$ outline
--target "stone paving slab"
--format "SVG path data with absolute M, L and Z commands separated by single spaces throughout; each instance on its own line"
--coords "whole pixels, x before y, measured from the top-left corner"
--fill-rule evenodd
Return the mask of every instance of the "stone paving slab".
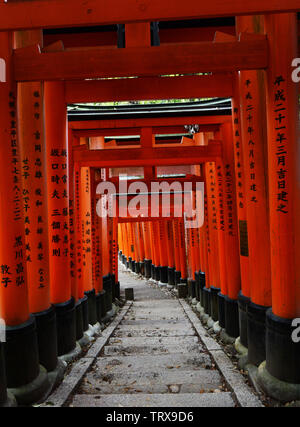
M 166 329 L 145 329 L 139 328 L 135 329 L 131 328 L 123 328 L 116 331 L 115 330 L 114 337 L 178 337 L 179 340 L 181 338 L 179 337 L 195 336 L 193 329 L 185 330 L 172 328 Z
M 201 394 L 197 393 L 179 394 L 138 394 L 118 395 L 75 395 L 72 404 L 69 406 L 84 407 L 109 407 L 113 408 L 122 407 L 179 407 L 183 408 L 202 407 L 235 407 L 235 403 L 230 393 L 226 392 L 222 393 L 205 393 Z
M 167 355 L 156 355 L 122 356 L 118 355 L 114 357 L 102 357 L 97 360 L 96 367 L 102 371 L 115 373 L 116 372 L 124 372 L 124 370 L 139 371 L 150 371 L 156 368 L 160 368 L 162 370 L 171 369 L 178 370 L 197 369 L 205 367 L 211 367 L 212 365 L 209 355 L 205 353 L 200 353 L 196 355 L 173 354 Z
M 203 350 L 203 346 L 196 344 L 189 345 L 167 345 L 169 346 L 161 345 L 153 345 L 135 346 L 131 345 L 129 346 L 115 345 L 111 345 L 105 346 L 104 351 L 104 355 L 107 356 L 111 355 L 115 356 L 119 354 L 124 355 L 137 354 L 135 355 L 142 354 L 149 354 L 153 355 L 160 354 L 170 354 L 175 353 L 180 354 L 178 353 L 189 354 L 197 354 Z
M 197 336 L 188 336 L 186 337 L 178 336 L 175 342 L 174 337 L 147 337 L 147 345 L 151 346 L 156 345 L 187 345 L 196 343 L 200 342 Z M 145 346 L 145 337 L 128 337 L 124 338 L 118 337 L 111 337 L 109 341 L 110 345 L 114 345 L 135 346 Z
M 137 373 L 106 374 L 94 372 L 89 372 L 86 376 L 82 384 L 78 393 L 98 394 L 141 393 L 196 393 L 211 392 L 216 390 L 220 390 L 221 376 L 217 370 L 209 370 L 201 369 L 196 371 L 171 371 L 161 372 L 161 371 L 142 373 L 140 375 Z

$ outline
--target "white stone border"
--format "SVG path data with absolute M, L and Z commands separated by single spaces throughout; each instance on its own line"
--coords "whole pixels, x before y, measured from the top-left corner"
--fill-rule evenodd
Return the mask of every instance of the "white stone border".
M 244 378 L 237 370 L 229 358 L 224 352 L 220 345 L 212 338 L 209 335 L 206 329 L 202 325 L 200 320 L 184 299 L 178 299 L 181 305 L 203 343 L 209 352 L 224 378 L 228 386 L 234 394 L 238 404 L 242 407 L 265 407 L 262 403 L 245 382 Z

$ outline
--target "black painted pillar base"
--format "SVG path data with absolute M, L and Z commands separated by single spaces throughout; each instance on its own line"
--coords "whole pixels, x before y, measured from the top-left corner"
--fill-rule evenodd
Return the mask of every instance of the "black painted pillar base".
M 190 280 L 190 295 L 192 299 L 196 298 L 196 281 L 194 280 Z
M 83 314 L 81 300 L 78 300 L 75 304 L 76 325 L 76 341 L 78 341 L 82 339 L 84 335 L 83 322 Z
M 6 326 L 6 342 L 3 344 L 5 361 L 7 386 L 9 388 L 18 388 L 33 382 L 39 375 L 40 371 L 36 325 L 34 316 L 31 316 L 26 323 L 16 326 Z
M 141 275 L 140 263 L 141 262 L 135 262 L 135 273 L 139 275 L 140 273 Z
M 151 264 L 151 279 L 155 280 L 155 265 L 153 264 Z
M 200 279 L 199 272 L 195 272 L 195 282 L 196 282 L 195 286 L 195 290 L 196 296 L 195 297 L 198 302 L 200 302 Z
M 106 306 L 106 294 L 105 290 L 102 290 L 97 296 L 97 316 L 98 320 L 100 323 L 104 323 L 104 319 L 105 321 L 107 311 Z
M 203 308 L 204 306 L 204 289 L 206 286 L 206 278 L 205 273 L 200 271 L 199 274 L 199 293 L 200 303 Z
M 119 260 L 122 261 L 122 252 L 120 249 L 118 256 L 119 254 Z
M 0 406 L 6 403 L 7 399 L 6 378 L 5 366 L 4 353 L 3 344 L 4 343 L 0 342 Z
M 116 282 L 115 289 L 115 295 L 118 300 L 120 300 L 120 282 L 118 282 L 120 281 Z
M 131 270 L 132 270 L 132 258 L 130 257 L 128 257 L 127 262 L 127 268 Z
M 131 263 L 131 268 L 132 272 L 134 272 L 135 274 L 136 270 L 136 261 L 132 260 Z
M 248 334 L 247 329 L 248 331 L 247 322 L 247 308 L 251 301 L 250 298 L 246 297 L 240 291 L 238 298 L 239 318 L 240 341 L 245 348 L 248 348 Z
M 93 289 L 89 291 L 84 292 L 88 299 L 88 306 L 89 320 L 89 324 L 91 325 L 95 325 L 97 322 L 97 318 L 96 301 L 96 297 L 95 290 Z
M 122 262 L 125 267 L 127 264 L 127 257 L 124 255 L 122 255 Z
M 266 369 L 275 378 L 282 381 L 294 384 L 300 384 L 300 343 L 295 343 L 292 338 L 293 332 L 298 337 L 300 335 L 295 332 L 297 327 L 292 327 L 292 320 L 279 317 L 273 314 L 272 310 L 268 309 L 266 313 Z
M 239 329 L 239 313 L 237 300 L 230 299 L 228 296 L 225 296 L 225 330 L 228 335 L 233 338 L 237 338 L 240 334 Z
M 160 280 L 160 268 L 162 267 L 158 266 L 155 266 L 154 269 L 154 281 L 155 279 L 158 283 Z
M 175 268 L 173 267 L 168 267 L 168 284 L 170 287 L 174 287 L 175 285 Z
M 76 321 L 75 306 L 75 302 L 73 298 L 63 303 L 54 305 L 55 310 L 56 314 L 57 334 L 58 352 L 58 356 L 61 356 L 67 354 L 73 350 L 76 346 Z
M 79 300 L 81 304 L 82 313 L 82 317 L 83 331 L 84 332 L 88 331 L 89 327 L 89 320 L 88 303 L 88 299 L 86 295 L 85 294 L 83 298 Z
M 159 281 L 164 284 L 167 284 L 168 282 L 168 267 L 166 266 L 161 266 L 160 269 L 160 277 Z
M 249 302 L 247 309 L 247 322 L 248 344 L 248 363 L 258 366 L 266 359 L 266 327 L 265 329 L 266 321 L 266 313 L 269 307 L 260 306 Z
M 110 274 L 111 283 L 112 295 L 112 303 L 116 302 L 115 301 L 116 295 L 116 278 L 115 274 Z
M 49 309 L 39 313 L 35 313 L 34 315 L 36 323 L 39 357 L 39 363 L 49 372 L 53 371 L 56 369 L 58 361 L 57 336 L 55 308 L 52 305 Z
M 152 260 L 145 259 L 144 262 L 144 274 L 146 279 L 150 279 L 152 276 L 151 272 L 152 266 Z
M 211 292 L 210 288 L 205 287 L 204 289 L 203 287 L 204 304 L 203 308 L 204 308 L 205 313 L 211 316 Z
M 145 276 L 145 265 L 144 261 L 140 261 L 139 264 L 139 270 L 141 275 L 144 276 Z
M 109 274 L 103 277 L 103 290 L 105 290 L 105 302 L 106 312 L 108 312 L 112 310 L 112 291 L 111 278 Z
M 225 296 L 220 292 L 219 291 L 218 298 L 218 312 L 219 324 L 221 328 L 225 329 Z
M 181 276 L 181 271 L 175 271 L 175 283 L 176 287 L 180 282 Z
M 187 284 L 188 280 L 187 278 L 181 278 L 180 280 L 180 284 Z
M 218 302 L 219 300 L 218 295 L 220 291 L 220 289 L 215 287 L 211 287 L 211 317 L 216 323 L 219 319 L 219 313 Z

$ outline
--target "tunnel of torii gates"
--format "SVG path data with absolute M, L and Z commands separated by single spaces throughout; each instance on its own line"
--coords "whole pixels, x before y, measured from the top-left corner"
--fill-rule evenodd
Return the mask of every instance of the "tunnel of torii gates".
M 260 383 L 268 394 L 270 381 L 287 390 L 289 398 L 300 396 L 300 344 L 292 341 L 293 319 L 300 317 L 299 179 L 300 175 L 299 140 L 298 86 L 292 79 L 292 62 L 298 55 L 298 0 L 262 0 L 258 2 L 172 0 L 172 7 L 159 0 L 148 2 L 123 0 L 107 1 L 52 0 L 2 1 L 0 7 L 0 315 L 6 326 L 6 342 L 0 344 L 0 400 L 2 407 L 14 394 L 19 404 L 33 404 L 57 379 L 61 360 L 79 349 L 89 328 L 113 316 L 115 301 L 119 298 L 118 257 L 133 270 L 172 286 L 185 283 L 190 296 L 199 300 L 204 309 L 248 354 L 248 362 L 259 367 Z M 144 185 L 153 181 L 205 183 L 204 224 L 196 228 L 187 228 L 184 217 L 99 217 L 95 207 L 106 198 L 96 192 L 98 184 L 107 181 L 116 184 L 116 202 L 121 198 L 119 174 L 137 174 Z M 169 113 L 144 114 L 140 112 L 114 117 L 66 113 L 69 104 L 152 99 L 185 99 L 190 98 L 221 98 L 229 100 L 229 111 L 224 112 L 217 102 L 186 110 L 179 106 L 174 114 Z M 154 36 L 157 21 L 160 27 L 159 38 Z M 114 26 L 119 23 L 118 37 Z

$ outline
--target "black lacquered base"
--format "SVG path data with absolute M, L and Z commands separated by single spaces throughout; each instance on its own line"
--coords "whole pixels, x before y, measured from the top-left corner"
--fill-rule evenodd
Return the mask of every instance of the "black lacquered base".
M 89 324 L 94 325 L 97 323 L 97 317 L 96 298 L 96 294 L 94 289 L 85 292 L 86 297 L 87 295 L 88 301 L 88 308 L 89 320 Z
M 161 266 L 160 269 L 160 276 L 159 281 L 162 283 L 167 284 L 168 282 L 168 267 L 166 266 Z
M 136 262 L 135 265 L 135 273 L 137 274 L 141 274 L 140 266 L 140 262 Z
M 48 310 L 39 313 L 35 313 L 34 316 L 36 321 L 37 337 L 38 341 L 39 361 L 40 364 L 45 367 L 48 372 L 50 372 L 56 369 L 58 361 L 57 356 L 58 355 L 57 342 L 56 316 L 54 307 L 51 306 Z
M 98 321 L 101 323 L 103 323 L 107 313 L 107 310 L 106 305 L 107 307 L 106 300 L 106 294 L 105 290 L 102 290 L 97 296 L 98 301 L 97 308 L 97 313 Z
M 168 285 L 174 287 L 175 285 L 175 268 L 169 267 L 168 268 Z
M 152 266 L 152 260 L 149 260 L 145 259 L 144 262 L 144 274 L 146 279 L 150 279 L 152 276 L 151 272 Z
M 158 281 L 159 283 L 160 279 L 160 268 L 162 267 L 156 266 L 154 268 L 154 280 Z
M 76 346 L 76 323 L 75 302 L 72 297 L 70 300 L 64 303 L 54 305 L 56 314 L 57 333 L 58 353 L 58 357 L 66 354 L 73 350 Z
M 266 313 L 266 370 L 274 377 L 282 381 L 294 384 L 300 384 L 300 343 L 293 342 L 293 338 L 299 339 L 300 333 L 297 333 L 297 326 L 299 329 L 299 322 L 296 327 L 292 327 L 292 320 L 279 317 L 273 314 L 271 309 L 268 309 Z
M 120 282 L 118 281 L 115 286 L 116 288 L 115 295 L 116 293 L 116 297 L 119 301 L 120 299 Z
M 119 251 L 118 256 L 119 256 L 119 260 L 122 261 L 122 251 Z
M 144 261 L 140 261 L 139 264 L 139 274 L 142 274 L 140 275 L 145 276 L 145 265 Z
M 203 288 L 204 305 L 203 306 L 205 313 L 211 316 L 211 292 L 210 288 L 205 288 L 207 287 Z
M 269 307 L 265 307 L 254 304 L 250 302 L 247 307 L 247 325 L 248 341 L 247 339 L 248 347 L 248 363 L 258 366 L 266 359 L 266 330 L 265 326 L 266 322 L 266 313 Z
M 128 257 L 127 264 L 127 268 L 131 270 L 132 272 L 132 258 L 130 257 Z
M 247 348 L 248 346 L 248 334 L 247 329 L 248 331 L 247 324 L 247 308 L 251 301 L 250 298 L 246 297 L 240 291 L 238 298 L 239 317 L 239 321 L 240 339 L 242 345 Z
M 136 271 L 136 261 L 132 260 L 131 263 L 131 271 L 135 273 Z
M 81 340 L 84 334 L 83 325 L 83 316 L 81 300 L 79 300 L 75 303 L 75 307 L 76 325 L 76 341 L 77 341 Z
M 219 291 L 218 298 L 218 312 L 219 324 L 221 328 L 225 329 L 225 296 L 220 292 Z
M 196 281 L 194 280 L 190 280 L 190 296 L 192 299 L 196 298 Z
M 39 360 L 37 335 L 35 318 L 32 315 L 27 322 L 23 324 L 11 327 L 9 326 L 6 327 L 6 342 L 3 344 L 6 369 L 7 388 L 17 388 L 28 384 L 38 377 L 40 371 Z
M 3 344 L 4 343 L 0 342 L 0 408 L 2 403 L 3 404 L 7 401 L 6 378 L 5 366 L 4 353 Z
M 199 272 L 199 293 L 200 303 L 203 308 L 204 306 L 204 289 L 206 286 L 206 280 L 205 273 L 203 272 Z
M 181 276 L 181 271 L 175 271 L 175 283 L 176 287 L 180 282 Z
M 82 322 L 83 330 L 84 332 L 88 330 L 89 328 L 89 320 L 88 303 L 88 299 L 86 295 L 85 294 L 83 298 L 79 300 L 81 304 L 82 312 Z
M 212 286 L 210 289 L 211 291 L 211 317 L 216 323 L 219 319 L 219 315 L 218 300 L 219 300 L 218 295 L 220 291 L 220 289 Z
M 230 299 L 228 296 L 225 296 L 225 330 L 228 335 L 233 338 L 237 338 L 240 334 L 239 329 L 239 313 L 237 300 Z
M 111 285 L 112 293 L 112 300 L 113 304 L 115 302 L 116 294 L 116 278 L 115 274 L 110 274 Z
M 125 267 L 127 264 L 127 257 L 124 255 L 122 255 L 122 262 Z
M 106 312 L 107 312 L 111 311 L 112 307 L 112 286 L 110 273 L 109 275 L 103 276 L 103 289 L 105 292 L 105 302 Z
M 195 297 L 198 302 L 200 302 L 200 279 L 199 272 L 195 272 L 195 282 L 196 282 L 195 286 L 195 290 L 196 296 Z

